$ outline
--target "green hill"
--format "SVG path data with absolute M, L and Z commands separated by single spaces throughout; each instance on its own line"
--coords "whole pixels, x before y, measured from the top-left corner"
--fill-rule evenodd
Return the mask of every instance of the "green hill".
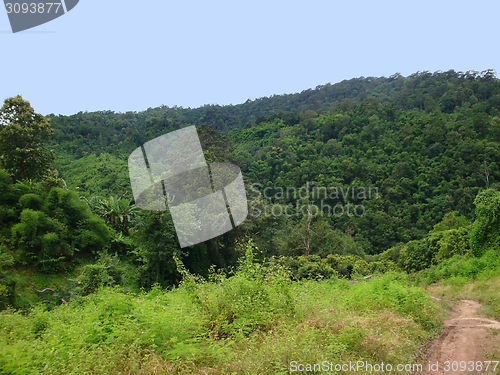
M 160 107 L 137 113 L 96 112 L 43 118 L 21 96 L 7 99 L 0 112 L 0 292 L 0 374 L 66 373 L 148 374 L 217 373 L 225 374 L 310 372 L 362 359 L 367 364 L 425 364 L 426 346 L 441 332 L 445 311 L 425 293 L 426 288 L 452 300 L 469 297 L 480 301 L 489 317 L 499 318 L 500 232 L 500 83 L 493 71 L 419 73 L 406 77 L 358 78 L 296 94 L 271 96 L 233 106 L 206 106 L 194 109 Z M 207 161 L 235 163 L 243 170 L 250 214 L 240 226 L 216 238 L 182 249 L 169 211 L 139 211 L 132 199 L 127 163 L 128 154 L 148 140 L 191 124 L 196 125 Z M 500 351 L 493 349 L 487 354 L 497 358 Z M 403 368 L 408 374 L 420 369 Z M 364 367 L 358 373 L 373 373 Z

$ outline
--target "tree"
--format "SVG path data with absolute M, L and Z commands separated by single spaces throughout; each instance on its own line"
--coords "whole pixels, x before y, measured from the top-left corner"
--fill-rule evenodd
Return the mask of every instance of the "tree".
M 11 235 L 7 238 L 6 245 L 16 253 L 17 259 L 28 265 L 37 265 L 41 270 L 51 272 L 63 267 L 64 262 L 71 260 L 77 251 L 81 256 L 95 254 L 110 246 L 110 232 L 103 219 L 99 218 L 91 213 L 90 209 L 80 200 L 74 191 L 67 191 L 54 186 L 50 191 L 39 182 L 28 185 L 21 182 L 4 188 L 7 194 L 19 197 L 16 205 L 12 205 L 11 211 L 18 212 L 17 223 L 8 228 Z
M 304 218 L 298 225 L 295 233 L 299 235 L 300 239 L 299 243 L 304 246 L 302 246 L 291 250 L 293 251 L 303 249 L 306 257 L 310 255 L 312 244 L 311 242 L 313 235 L 320 238 L 324 239 L 324 237 L 316 233 L 313 229 L 312 223 L 315 217 L 318 214 L 316 206 L 316 213 L 311 209 L 315 206 L 308 204 L 307 206 L 303 205 L 301 209 L 307 207 L 307 213 Z M 310 203 L 307 200 L 306 203 Z
M 125 198 L 119 198 L 112 196 L 100 199 L 95 196 L 90 199 L 85 199 L 90 208 L 95 214 L 104 219 L 107 223 L 109 225 L 117 231 L 122 233 L 128 236 L 130 224 L 136 214 L 138 211 L 137 205 L 131 204 L 131 201 Z
M 42 115 L 35 112 L 29 103 L 19 95 L 5 100 L 4 104 L 0 110 L 0 162 L 5 169 L 15 178 L 19 180 L 41 178 L 48 174 L 51 164 L 54 159 L 53 153 L 44 146 L 43 139 L 51 136 L 53 132 L 50 126 L 49 120 Z
M 141 275 L 140 282 L 143 286 L 150 286 L 157 283 L 165 287 L 177 283 L 179 275 L 176 272 L 176 265 L 173 257 L 174 253 L 181 260 L 187 255 L 187 251 L 180 248 L 173 222 L 171 217 L 169 211 L 142 211 L 137 218 L 137 223 L 132 233 L 132 237 L 136 242 L 138 250 L 136 254 L 138 263 L 142 264 L 140 268 Z
M 490 120 L 489 115 L 483 112 L 479 113 L 475 114 L 472 119 L 474 128 L 475 131 L 481 134 L 481 137 L 483 137 L 490 126 Z

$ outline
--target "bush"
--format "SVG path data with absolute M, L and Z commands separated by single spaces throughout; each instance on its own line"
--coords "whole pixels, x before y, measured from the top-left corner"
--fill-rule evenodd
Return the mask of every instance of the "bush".
M 408 272 L 414 272 L 423 270 L 439 263 L 456 255 L 462 255 L 470 252 L 469 244 L 470 226 L 465 217 L 459 215 L 457 211 L 446 213 L 441 222 L 435 225 L 425 238 L 412 241 L 392 247 L 375 257 L 379 261 L 389 261 L 384 266 L 394 270 L 396 266 Z
M 105 252 L 99 254 L 99 258 L 95 263 L 85 265 L 76 280 L 78 282 L 74 292 L 80 295 L 87 295 L 96 292 L 100 287 L 122 285 L 125 289 L 132 290 L 136 289 L 138 276 L 132 267 L 120 261 L 117 255 L 112 256 Z
M 497 249 L 490 249 L 485 252 L 482 257 L 478 258 L 471 254 L 461 255 L 455 255 L 451 258 L 445 260 L 439 264 L 432 267 L 424 271 L 417 275 L 417 279 L 423 281 L 428 284 L 441 280 L 460 279 L 465 279 L 469 281 L 479 278 L 483 274 L 491 276 L 500 275 L 500 254 Z
M 367 262 L 360 257 L 351 255 L 333 255 L 329 254 L 324 260 L 331 268 L 337 272 L 339 277 L 347 278 L 350 279 L 353 274 L 366 275 L 368 274 L 368 266 Z
M 290 274 L 282 265 L 272 261 L 266 264 L 255 263 L 253 258 L 252 241 L 247 244 L 246 254 L 235 273 L 233 277 L 228 278 L 222 273 L 214 274 L 213 268 L 211 275 L 212 283 L 205 282 L 202 278 L 191 275 L 177 259 L 178 272 L 183 275 L 182 288 L 188 290 L 209 318 L 211 332 L 215 337 L 246 336 L 255 331 L 266 331 L 272 328 L 280 319 L 293 314 L 294 308 L 293 299 L 290 292 Z
M 474 201 L 476 208 L 476 220 L 473 225 L 470 237 L 470 247 L 473 254 L 478 257 L 480 256 L 489 248 L 498 246 L 500 239 L 500 192 L 492 189 L 488 189 L 478 194 Z
M 334 277 L 338 277 L 338 272 L 333 269 L 329 264 L 316 255 L 309 255 L 311 256 L 285 257 L 279 258 L 279 263 L 285 267 L 285 268 L 290 270 L 292 275 L 295 280 L 308 279 L 318 279 Z
M 368 362 L 411 363 L 419 348 L 435 334 L 439 324 L 438 312 L 422 289 L 409 287 L 406 275 L 393 273 L 361 283 L 351 284 L 339 279 L 290 281 L 290 273 L 274 258 L 263 264 L 254 263 L 250 250 L 232 277 L 212 270 L 210 282 L 188 273 L 181 263 L 177 261 L 178 271 L 184 277 L 180 286 L 166 292 L 156 285 L 148 293 L 126 294 L 115 287 L 104 287 L 94 293 L 47 311 L 41 305 L 24 313 L 0 313 L 0 372 L 7 374 L 96 374 L 219 373 L 223 374 L 256 373 L 274 374 L 289 373 L 290 358 L 307 363 L 316 363 L 328 358 L 334 361 L 356 361 L 362 358 Z
M 79 199 L 76 193 L 46 184 L 46 182 L 26 181 L 13 184 L 4 171 L 0 171 L 0 219 L 3 224 L 0 229 L 0 241 L 14 253 L 16 261 L 26 265 L 34 265 L 40 270 L 49 272 L 61 270 L 65 262 L 72 259 L 75 251 L 85 254 L 96 253 L 110 246 L 110 232 L 103 220 L 92 214 L 86 204 Z

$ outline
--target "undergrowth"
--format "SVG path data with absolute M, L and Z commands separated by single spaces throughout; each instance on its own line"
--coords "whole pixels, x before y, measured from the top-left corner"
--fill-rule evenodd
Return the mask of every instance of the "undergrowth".
M 415 284 L 422 284 L 428 289 L 430 293 L 439 297 L 452 300 L 467 299 L 474 299 L 479 301 L 483 306 L 479 312 L 487 315 L 495 319 L 500 318 L 500 254 L 498 249 L 489 249 L 480 257 L 475 257 L 471 255 L 457 255 L 413 276 Z
M 320 363 L 324 361 L 339 363 L 362 360 L 374 363 L 412 363 L 422 344 L 437 334 L 441 326 L 441 317 L 422 289 L 411 286 L 406 274 L 389 273 L 371 280 L 352 284 L 337 278 L 291 282 L 288 269 L 273 263 L 262 264 L 253 262 L 252 246 L 248 246 L 246 256 L 231 277 L 212 271 L 210 281 L 191 275 L 177 259 L 178 270 L 183 276 L 182 284 L 171 290 L 164 290 L 157 286 L 148 292 L 128 295 L 117 287 L 103 287 L 91 294 L 74 298 L 68 305 L 56 306 L 50 311 L 40 304 L 24 315 L 18 312 L 0 314 L 0 374 L 286 374 L 290 372 L 290 363 Z

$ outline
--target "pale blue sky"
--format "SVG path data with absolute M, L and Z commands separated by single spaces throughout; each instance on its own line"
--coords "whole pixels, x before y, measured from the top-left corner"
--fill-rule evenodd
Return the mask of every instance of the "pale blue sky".
M 422 1 L 415 2 L 393 1 L 204 1 L 176 1 L 80 0 L 79 4 L 63 17 L 25 32 L 12 34 L 6 12 L 0 12 L 0 100 L 18 94 L 29 100 L 38 113 L 72 114 L 82 111 L 110 110 L 123 112 L 143 110 L 161 105 L 195 107 L 205 104 L 238 104 L 250 99 L 277 94 L 298 92 L 324 84 L 362 76 L 389 76 L 397 72 L 406 76 L 417 71 L 454 69 L 458 71 L 496 69 L 500 74 L 500 50 L 498 46 L 500 1 Z

